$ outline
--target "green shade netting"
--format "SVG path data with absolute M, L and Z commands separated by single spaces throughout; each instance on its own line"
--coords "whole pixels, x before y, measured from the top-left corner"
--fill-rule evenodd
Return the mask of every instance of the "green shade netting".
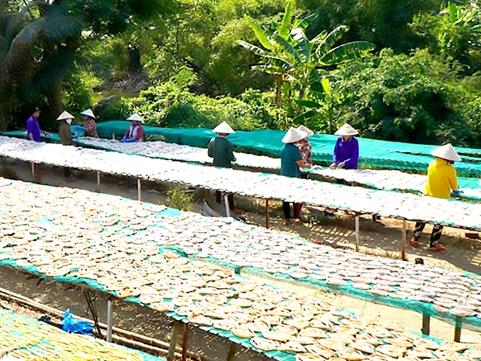
M 360 148 L 360 166 L 365 167 L 392 169 L 420 172 L 425 172 L 427 166 L 432 159 L 429 153 L 438 146 L 385 141 L 363 138 L 359 138 Z M 254 131 L 240 131 L 228 137 L 236 146 L 236 150 L 251 153 L 279 157 L 282 146 L 283 131 L 267 130 L 258 130 Z M 162 128 L 145 126 L 145 132 L 147 136 L 163 136 L 166 141 L 174 143 L 199 147 L 206 147 L 213 134 L 210 129 L 200 128 Z M 481 149 L 467 148 L 456 148 L 465 161 L 455 164 L 460 176 L 481 176 Z M 333 135 L 317 134 L 309 138 L 312 145 L 314 161 L 321 163 L 328 163 L 332 161 L 332 153 L 337 137 Z M 98 123 L 97 130 L 100 136 L 106 138 L 121 137 L 129 126 L 129 121 L 108 121 Z

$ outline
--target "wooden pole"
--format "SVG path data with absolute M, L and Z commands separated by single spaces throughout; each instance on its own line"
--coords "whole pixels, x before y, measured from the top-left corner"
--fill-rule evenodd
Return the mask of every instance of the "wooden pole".
M 269 199 L 266 199 L 265 204 L 265 208 L 266 228 L 268 229 L 270 225 L 269 223 L 270 223 L 269 206 Z
M 32 178 L 35 179 L 35 164 L 33 162 L 29 162 L 31 163 L 31 170 Z
M 234 359 L 236 355 L 237 348 L 237 344 L 233 343 L 231 343 L 226 360 L 226 361 L 230 361 L 234 360 Z
M 430 316 L 428 315 L 423 314 L 422 317 L 422 334 L 430 336 Z
M 167 361 L 174 361 L 175 359 L 175 351 L 177 344 L 177 340 L 179 332 L 179 326 L 177 321 L 175 321 L 173 325 L 173 326 L 170 343 L 167 357 Z
M 141 197 L 142 187 L 140 178 L 137 179 L 138 195 L 138 199 L 139 203 L 141 201 Z
M 359 227 L 360 229 L 359 222 L 359 217 L 357 214 L 355 217 L 355 230 L 356 244 L 355 248 L 356 252 L 359 252 L 360 246 L 360 232 Z
M 182 348 L 182 354 L 181 359 L 182 361 L 186 361 L 187 359 L 188 338 L 189 332 L 189 330 L 188 325 L 186 322 L 184 325 L 183 335 Z
M 100 190 L 100 180 L 101 174 L 100 176 L 100 171 L 97 171 L 97 192 L 100 192 L 101 188 Z
M 455 320 L 455 329 L 454 338 L 454 342 L 461 342 L 462 321 L 462 317 L 458 316 L 457 316 Z
M 226 216 L 229 217 L 231 216 L 230 208 L 228 198 L 228 194 L 225 194 L 224 197 L 225 204 Z
M 112 299 L 110 298 L 108 298 L 107 303 L 107 326 L 106 341 L 108 342 L 112 342 L 113 319 L 113 306 Z
M 406 251 L 407 233 L 407 224 L 406 220 L 403 220 L 402 238 L 401 242 L 400 253 L 401 260 L 407 260 L 406 255 Z

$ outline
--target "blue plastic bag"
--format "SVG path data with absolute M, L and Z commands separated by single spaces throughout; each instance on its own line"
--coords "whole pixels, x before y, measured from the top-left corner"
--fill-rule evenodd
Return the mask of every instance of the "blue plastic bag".
M 64 314 L 62 327 L 63 331 L 70 333 L 81 334 L 92 334 L 93 326 L 88 322 L 76 319 L 74 319 L 73 314 L 68 308 Z

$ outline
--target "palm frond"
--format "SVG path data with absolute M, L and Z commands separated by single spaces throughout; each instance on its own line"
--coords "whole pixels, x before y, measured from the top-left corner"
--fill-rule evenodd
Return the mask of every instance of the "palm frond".
M 324 55 L 331 50 L 331 49 L 335 44 L 337 42 L 349 31 L 349 27 L 344 25 L 340 25 L 333 30 L 328 34 L 326 35 L 322 33 L 315 37 L 312 41 L 313 43 L 318 44 L 316 48 L 315 52 L 318 58 L 322 57 Z
M 295 4 L 295 0 L 287 0 L 283 17 L 279 26 L 277 30 L 277 34 L 285 40 L 287 40 L 289 36 L 289 32 L 290 26 L 291 25 L 294 13 Z
M 289 54 L 295 59 L 297 63 L 301 63 L 301 59 L 298 52 L 297 51 L 289 42 L 277 34 L 273 34 L 273 40 L 278 44 L 283 51 Z
M 267 53 L 265 50 L 247 42 L 240 40 L 236 42 L 238 43 L 238 44 L 247 50 L 257 55 L 262 56 L 266 55 Z
M 275 45 L 271 43 L 268 34 L 264 31 L 260 25 L 248 16 L 245 16 L 244 18 L 249 27 L 252 29 L 256 37 L 262 46 L 266 49 L 270 50 L 274 50 L 275 49 Z
M 75 57 L 76 53 L 75 49 L 65 47 L 61 47 L 53 54 L 45 59 L 37 66 L 36 71 L 31 81 L 32 87 L 41 90 L 45 90 L 49 88 L 54 81 L 61 78 L 69 71 L 75 67 Z
M 291 31 L 291 34 L 294 41 L 295 45 L 294 47 L 298 53 L 303 55 L 304 59 L 305 60 L 309 60 L 311 53 L 311 44 L 309 40 L 304 32 L 301 28 L 296 28 Z
M 375 45 L 369 42 L 363 41 L 356 41 L 343 44 L 333 49 L 327 53 L 319 59 L 321 63 L 328 65 L 332 65 L 339 64 L 343 62 L 350 61 L 365 55 L 370 51 L 375 50 Z
M 84 27 L 84 23 L 78 17 L 67 15 L 56 15 L 52 16 L 50 15 L 46 17 L 45 25 L 43 31 L 43 36 L 51 41 L 57 41 L 75 37 L 80 36 L 82 31 Z

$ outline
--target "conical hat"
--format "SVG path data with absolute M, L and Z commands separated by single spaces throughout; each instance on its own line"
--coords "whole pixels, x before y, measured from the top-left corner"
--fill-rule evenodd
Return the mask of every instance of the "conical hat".
M 303 131 L 296 128 L 291 127 L 285 135 L 282 140 L 282 142 L 286 144 L 290 143 L 294 143 L 306 138 L 307 138 L 307 133 Z
M 314 135 L 314 132 L 307 127 L 303 125 L 300 125 L 297 129 L 306 133 L 307 135 L 307 137 L 312 137 L 310 136 Z
M 94 119 L 96 119 L 96 117 L 91 109 L 88 109 L 84 111 L 80 114 Z
M 457 162 L 462 161 L 462 160 L 451 144 L 447 144 L 445 145 L 440 147 L 432 151 L 431 154 L 436 157 L 444 159 L 450 161 Z
M 335 135 L 344 136 L 353 136 L 358 134 L 358 131 L 346 123 L 347 124 L 345 124 L 335 132 Z
M 225 121 L 220 124 L 214 129 L 213 128 L 213 132 L 220 134 L 231 134 L 236 132 L 230 127 L 230 125 L 226 122 Z
M 132 114 L 127 120 L 132 121 L 137 121 L 143 123 L 143 119 L 141 118 L 139 114 L 135 113 L 136 114 Z
M 75 117 L 69 113 L 65 111 L 60 114 L 60 116 L 56 119 L 59 121 L 61 120 L 74 119 Z

